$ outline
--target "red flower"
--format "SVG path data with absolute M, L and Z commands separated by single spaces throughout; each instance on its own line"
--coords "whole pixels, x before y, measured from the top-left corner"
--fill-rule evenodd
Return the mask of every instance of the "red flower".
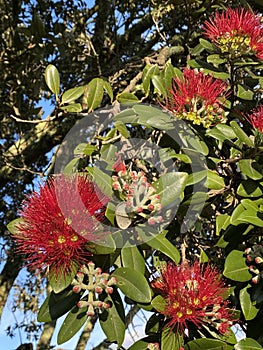
M 223 120 L 225 116 L 224 110 L 221 108 L 222 102 L 219 98 L 226 96 L 227 84 L 221 80 L 213 78 L 212 76 L 206 75 L 202 72 L 185 68 L 183 73 L 183 77 L 174 79 L 173 87 L 170 92 L 170 96 L 167 103 L 164 107 L 174 113 L 177 117 L 191 121 L 195 124 L 203 124 L 203 126 L 208 127 L 213 124 Z
M 40 188 L 39 194 L 35 192 L 23 202 L 20 214 L 22 218 L 22 222 L 18 227 L 18 232 L 15 237 L 18 245 L 18 251 L 26 255 L 27 265 L 33 269 L 44 269 L 48 267 L 58 273 L 65 273 L 70 271 L 73 265 L 80 264 L 86 261 L 86 256 L 91 254 L 86 249 L 87 242 L 97 238 L 95 231 L 98 227 L 99 221 L 102 221 L 104 217 L 104 206 L 107 200 L 89 179 L 83 176 L 75 176 L 71 178 L 62 175 L 50 180 Z
M 263 133 L 263 105 L 260 105 L 259 107 L 253 110 L 251 114 L 246 114 L 245 117 L 251 124 L 253 127 L 262 133 Z
M 260 16 L 255 14 L 251 11 L 241 8 L 232 9 L 231 7 L 221 13 L 216 12 L 213 19 L 204 22 L 204 35 L 210 39 L 220 48 L 222 53 L 229 53 L 231 57 L 236 57 L 252 53 L 256 55 L 258 58 L 263 59 L 263 28 Z
M 232 323 L 233 319 L 231 314 L 227 308 L 228 302 L 224 300 L 224 296 L 227 291 L 227 287 L 225 287 L 221 279 L 218 271 L 210 266 L 204 267 L 197 261 L 191 266 L 187 263 L 179 265 L 168 264 L 165 270 L 162 272 L 161 277 L 156 283 L 153 283 L 153 287 L 160 291 L 166 301 L 166 305 L 165 309 L 161 311 L 168 319 L 168 326 L 175 329 L 183 334 L 188 327 L 188 323 L 192 323 L 199 328 L 204 324 L 209 324 L 219 330 L 219 332 L 225 333 Z

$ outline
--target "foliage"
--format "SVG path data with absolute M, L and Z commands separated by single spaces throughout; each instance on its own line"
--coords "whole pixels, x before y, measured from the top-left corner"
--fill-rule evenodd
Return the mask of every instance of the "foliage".
M 4 24 L 1 45 L 2 49 L 1 92 L 3 96 L 1 119 L 2 166 L 0 172 L 2 183 L 2 227 L 6 224 L 10 233 L 2 237 L 10 248 L 2 275 L 0 294 L 5 301 L 22 264 L 12 262 L 13 238 L 23 240 L 21 220 L 17 218 L 25 194 L 33 189 L 37 177 L 42 176 L 44 183 L 51 174 L 64 173 L 68 178 L 77 173 L 88 177 L 108 199 L 95 231 L 97 239 L 86 238 L 88 268 L 76 262 L 72 271 L 63 271 L 62 277 L 49 274 L 50 290 L 38 313 L 38 322 L 53 322 L 63 315 L 68 314 L 58 333 L 58 343 L 62 344 L 76 334 L 82 326 L 97 317 L 108 341 L 121 348 L 129 322 L 125 313 L 125 304 L 152 313 L 145 326 L 146 337 L 134 343 L 129 349 L 248 349 L 261 349 L 263 344 L 260 324 L 263 311 L 263 251 L 261 238 L 263 231 L 263 155 L 262 113 L 258 106 L 262 97 L 262 60 L 251 52 L 238 54 L 231 41 L 231 54 L 219 48 L 220 40 L 214 43 L 203 35 L 202 24 L 217 10 L 238 6 L 263 12 L 259 1 L 150 1 L 114 2 L 97 0 L 93 6 L 86 8 L 84 2 L 40 1 L 32 8 L 28 2 L 17 2 L 17 7 L 1 7 L 2 18 L 13 18 Z M 169 262 L 181 267 L 187 261 L 191 264 L 209 263 L 222 273 L 222 280 L 228 288 L 222 305 L 235 312 L 235 317 L 247 338 L 239 341 L 235 338 L 234 330 L 219 330 L 214 327 L 212 315 L 202 327 L 185 317 L 188 331 L 184 333 L 180 327 L 171 327 L 165 311 L 167 304 L 159 283 Z M 192 77 L 197 73 L 204 85 L 204 76 L 212 76 L 219 84 L 209 83 L 198 97 L 198 86 L 188 86 L 184 74 L 186 65 Z M 39 238 L 36 243 L 43 257 L 38 267 L 41 275 L 54 266 L 45 259 L 46 249 Z M 54 104 L 54 111 L 44 120 L 38 104 L 43 96 Z M 60 236 L 56 242 L 47 240 L 48 252 L 55 246 L 66 254 L 69 245 Z M 214 92 L 211 100 L 212 87 L 227 85 L 227 93 L 223 96 Z M 211 113 L 217 115 L 212 124 L 199 122 L 203 115 L 209 118 Z M 195 293 L 196 286 L 185 283 L 189 293 Z M 73 223 L 65 216 L 64 227 Z M 205 313 L 216 311 L 208 305 Z M 59 152 L 53 148 L 61 144 Z

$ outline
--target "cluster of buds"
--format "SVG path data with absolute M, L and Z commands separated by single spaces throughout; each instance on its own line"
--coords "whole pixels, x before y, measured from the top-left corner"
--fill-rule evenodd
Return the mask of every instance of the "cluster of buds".
M 162 207 L 160 200 L 160 195 L 156 193 L 156 190 L 148 180 L 145 171 L 135 171 L 127 169 L 124 162 L 120 160 L 118 160 L 113 166 L 113 168 L 117 174 L 112 176 L 113 183 L 112 186 L 113 190 L 117 192 L 120 199 L 125 203 L 126 211 L 130 218 L 136 221 L 139 219 L 147 220 L 150 225 L 154 225 L 163 222 L 163 217 L 160 215 Z
M 100 267 L 95 268 L 95 264 L 92 262 L 88 262 L 87 266 L 85 265 L 81 266 L 80 271 L 76 275 L 72 283 L 74 292 L 78 293 L 82 290 L 87 291 L 88 295 L 78 302 L 78 307 L 81 308 L 87 307 L 87 316 L 91 317 L 95 315 L 96 308 L 101 313 L 103 309 L 107 309 L 111 306 L 109 303 L 100 301 L 96 299 L 96 294 L 100 294 L 104 291 L 108 294 L 113 294 L 113 286 L 116 285 L 117 281 L 115 277 L 111 277 L 108 273 L 103 273 Z
M 263 245 L 255 245 L 250 248 L 247 248 L 245 251 L 246 256 L 246 260 L 249 266 L 249 267 L 250 272 L 255 276 L 251 279 L 254 284 L 258 284 L 263 278 Z

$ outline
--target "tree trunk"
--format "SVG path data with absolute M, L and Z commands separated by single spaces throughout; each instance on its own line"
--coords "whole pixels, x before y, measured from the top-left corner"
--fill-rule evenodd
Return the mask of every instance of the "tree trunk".
M 49 346 L 50 346 L 51 339 L 55 328 L 56 322 L 57 321 L 53 321 L 51 322 L 45 323 L 44 328 L 41 335 L 37 345 L 36 350 L 46 350 L 50 348 Z

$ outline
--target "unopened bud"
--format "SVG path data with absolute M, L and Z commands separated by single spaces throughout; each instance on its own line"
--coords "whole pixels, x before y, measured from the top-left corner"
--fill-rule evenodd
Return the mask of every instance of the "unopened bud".
M 263 259 L 261 257 L 257 257 L 256 256 L 255 261 L 257 264 L 261 264 L 263 261 Z
M 72 292 L 78 293 L 82 290 L 81 289 L 80 285 L 75 285 L 72 290 L 74 291 Z

